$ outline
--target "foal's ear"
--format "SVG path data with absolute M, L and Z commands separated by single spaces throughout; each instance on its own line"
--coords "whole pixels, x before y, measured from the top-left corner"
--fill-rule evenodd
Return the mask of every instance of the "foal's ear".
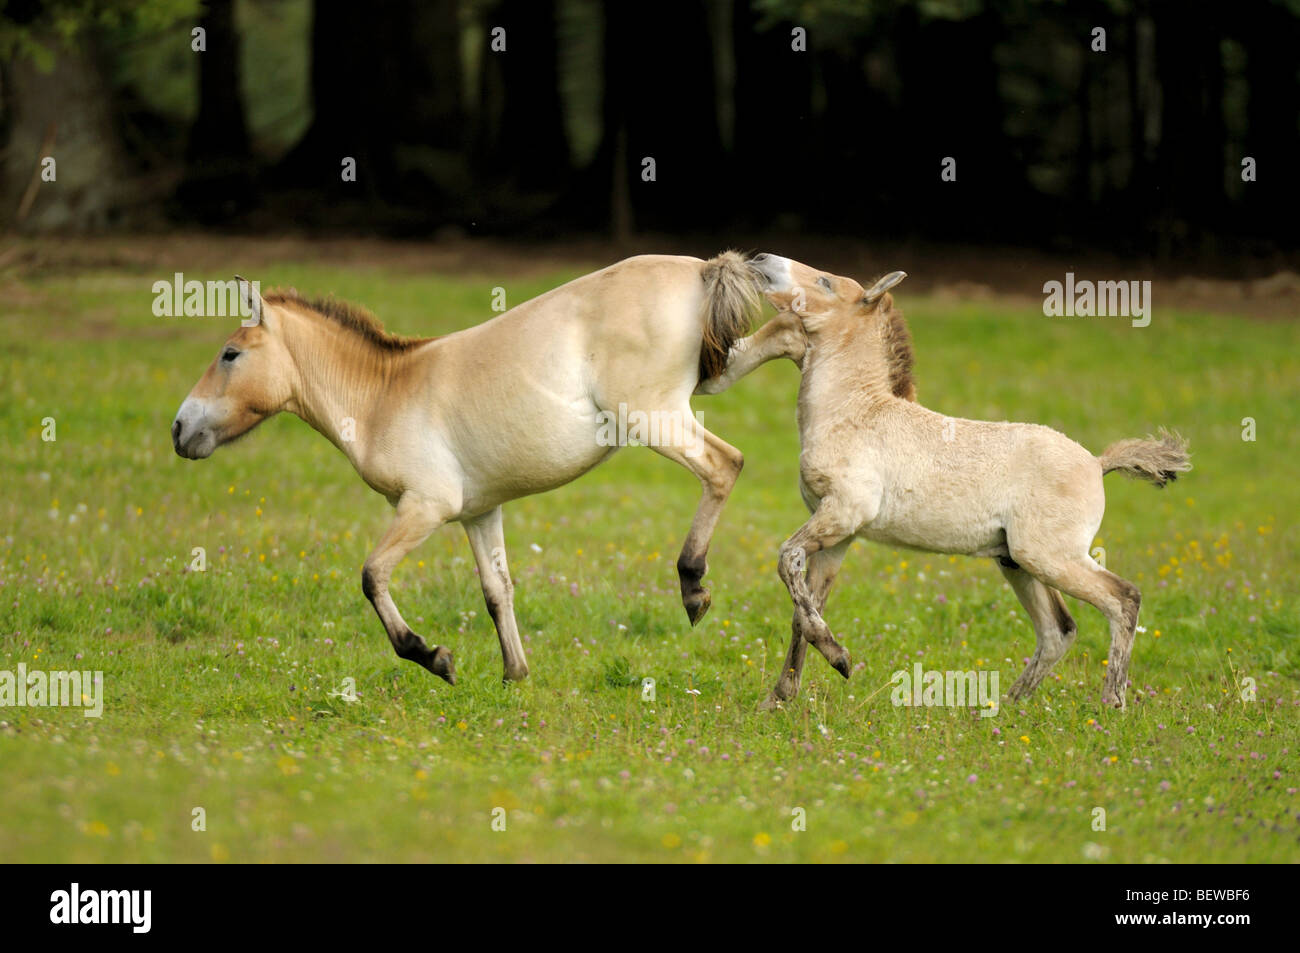
M 906 272 L 900 271 L 894 271 L 880 278 L 864 295 L 863 302 L 869 306 L 873 306 L 893 287 L 907 277 Z
M 257 326 L 261 324 L 263 312 L 263 300 L 260 294 L 260 281 L 251 282 L 239 275 L 235 275 L 239 296 L 240 313 L 242 317 L 241 326 L 246 327 Z

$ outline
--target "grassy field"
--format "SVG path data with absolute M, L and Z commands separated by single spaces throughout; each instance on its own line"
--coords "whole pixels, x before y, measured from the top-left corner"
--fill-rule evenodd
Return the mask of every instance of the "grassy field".
M 1297 604 L 1300 429 L 1300 324 L 1160 310 L 1142 330 L 1119 318 L 1047 319 L 1037 307 L 958 303 L 897 293 L 916 337 L 921 402 L 952 416 L 1036 421 L 1061 429 L 1093 450 L 1166 424 L 1190 437 L 1196 470 L 1165 492 L 1112 475 L 1101 539 L 1108 565 L 1145 592 L 1127 712 L 1103 709 L 1099 701 L 1107 639 L 1101 615 L 1071 600 L 1081 637 L 1036 696 L 983 719 L 973 709 L 893 707 L 888 682 L 898 668 L 998 671 L 1005 692 L 1034 646 L 1025 614 L 991 563 L 855 545 L 826 614 L 858 665 L 848 683 L 810 652 L 803 696 L 779 713 L 756 712 L 786 649 L 790 608 L 773 563 L 779 543 L 806 518 L 796 491 L 795 369 L 767 366 L 722 397 L 696 399 L 705 425 L 744 450 L 748 462 L 714 540 L 709 567 L 714 609 L 694 631 L 680 607 L 673 564 L 699 495 L 693 477 L 647 450 L 627 449 L 574 485 L 506 506 L 506 531 L 531 678 L 503 688 L 498 646 L 461 528 L 443 528 L 396 571 L 393 595 L 416 631 L 455 649 L 460 683 L 454 689 L 394 655 L 360 588 L 360 565 L 387 525 L 390 511 L 325 440 L 288 415 L 198 464 L 173 455 L 170 418 L 232 328 L 230 320 L 153 316 L 154 268 L 55 269 L 0 279 L 0 487 L 0 669 L 103 671 L 104 716 L 88 719 L 79 708 L 0 708 L 0 858 L 9 861 L 1028 861 L 1113 862 L 1292 861 L 1299 857 Z M 366 303 L 396 332 L 443 333 L 487 319 L 494 285 L 517 303 L 578 273 L 436 275 L 369 264 L 340 268 L 307 261 L 270 266 L 255 277 Z M 206 550 L 206 572 L 189 571 L 195 546 Z M 655 701 L 642 700 L 643 677 L 656 679 Z M 55 418 L 55 441 L 41 439 L 45 417 Z

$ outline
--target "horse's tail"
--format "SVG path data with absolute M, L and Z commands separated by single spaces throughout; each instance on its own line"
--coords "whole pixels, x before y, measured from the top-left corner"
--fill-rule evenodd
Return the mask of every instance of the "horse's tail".
M 749 332 L 753 319 L 762 306 L 758 274 L 737 251 L 727 251 L 705 262 L 701 274 L 705 285 L 704 330 L 699 362 L 700 380 L 706 380 L 722 373 L 726 366 L 731 345 Z
M 1178 434 L 1161 429 L 1157 435 L 1144 438 L 1121 440 L 1111 445 L 1097 458 L 1104 474 L 1117 470 L 1128 476 L 1147 480 L 1160 488 L 1177 479 L 1178 474 L 1192 469 L 1187 448 L 1187 441 Z

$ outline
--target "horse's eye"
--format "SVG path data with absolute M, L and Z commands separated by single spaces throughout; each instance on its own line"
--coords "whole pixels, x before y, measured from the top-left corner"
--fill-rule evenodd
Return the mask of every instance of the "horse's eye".
M 818 277 L 817 284 L 825 290 L 829 293 L 832 289 L 830 282 L 825 276 Z
M 233 362 L 238 357 L 241 352 L 233 348 L 227 348 L 222 355 L 222 362 Z

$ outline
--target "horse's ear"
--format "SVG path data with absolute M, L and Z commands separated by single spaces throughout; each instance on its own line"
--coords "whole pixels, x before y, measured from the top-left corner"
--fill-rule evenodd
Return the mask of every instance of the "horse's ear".
M 239 293 L 240 314 L 244 317 L 240 324 L 245 327 L 252 327 L 261 324 L 263 312 L 263 300 L 260 294 L 260 282 L 256 281 L 251 282 L 239 275 L 235 275 Z
M 906 271 L 894 271 L 880 278 L 865 294 L 863 300 L 868 306 L 873 306 L 893 287 L 907 277 Z

